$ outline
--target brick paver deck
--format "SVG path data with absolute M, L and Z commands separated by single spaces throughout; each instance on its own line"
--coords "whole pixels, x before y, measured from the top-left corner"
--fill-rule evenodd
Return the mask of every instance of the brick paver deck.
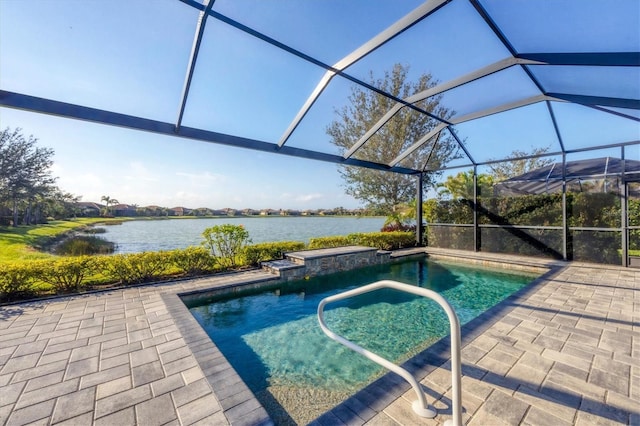
M 267 414 L 179 300 L 177 294 L 207 288 L 262 282 L 274 277 L 259 270 L 210 278 L 139 287 L 0 307 L 0 424 L 154 425 L 227 424 L 247 425 L 270 424 Z M 559 425 L 640 424 L 640 270 L 592 265 L 564 264 L 528 259 L 518 259 L 529 265 L 552 264 L 557 268 L 518 295 L 469 324 L 463 330 L 463 392 L 464 420 L 470 425 Z M 442 424 L 448 417 L 450 381 L 447 344 L 439 343 L 407 364 L 423 378 L 430 401 L 443 411 L 433 420 L 417 419 L 409 405 L 414 398 L 407 384 L 389 374 L 317 420 L 316 424 L 359 424 L 382 425 Z M 505 256 L 485 256 L 489 260 L 502 260 Z

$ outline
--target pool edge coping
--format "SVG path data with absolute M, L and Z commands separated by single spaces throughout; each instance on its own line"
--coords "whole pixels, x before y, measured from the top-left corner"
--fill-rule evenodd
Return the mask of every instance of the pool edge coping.
M 218 287 L 186 291 L 179 291 L 161 294 L 161 298 L 165 304 L 168 311 L 209 384 L 213 394 L 221 405 L 223 414 L 229 423 L 235 425 L 247 425 L 264 426 L 275 425 L 265 409 L 193 315 L 183 300 L 183 296 L 187 296 L 227 289 L 245 287 L 253 284 L 276 283 L 281 279 L 275 275 L 273 279 L 260 279 L 228 284 Z

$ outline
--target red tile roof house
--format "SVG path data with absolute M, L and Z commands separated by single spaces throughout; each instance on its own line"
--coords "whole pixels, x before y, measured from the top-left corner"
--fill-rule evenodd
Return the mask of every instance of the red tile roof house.
M 122 217 L 137 216 L 137 212 L 136 207 L 126 204 L 118 204 L 110 207 L 109 209 L 112 215 L 118 217 Z
M 192 210 L 184 207 L 176 207 L 169 209 L 169 215 L 172 216 L 184 216 L 190 214 Z
M 90 202 L 78 202 L 74 205 L 79 209 L 79 211 L 82 216 L 95 217 L 100 216 L 101 212 L 106 206 L 98 203 Z

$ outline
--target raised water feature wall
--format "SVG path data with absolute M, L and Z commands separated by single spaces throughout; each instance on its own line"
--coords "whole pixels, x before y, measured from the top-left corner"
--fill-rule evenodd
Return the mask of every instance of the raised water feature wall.
M 288 253 L 285 255 L 285 259 L 281 260 L 266 262 L 262 264 L 263 269 L 279 275 L 281 280 L 288 281 L 314 276 L 322 275 L 364 267 L 392 262 L 400 257 L 404 259 L 409 255 L 425 257 L 424 250 L 411 250 L 396 252 L 384 251 L 369 247 L 355 246 L 348 246 L 335 248 L 312 250 Z

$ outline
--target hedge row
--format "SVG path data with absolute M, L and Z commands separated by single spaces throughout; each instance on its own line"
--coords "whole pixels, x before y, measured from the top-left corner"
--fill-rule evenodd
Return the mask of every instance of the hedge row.
M 394 232 L 355 233 L 344 236 L 340 236 L 320 237 L 311 239 L 308 247 L 309 249 L 330 248 L 352 245 L 357 245 L 373 247 L 383 250 L 390 250 L 415 246 L 415 234 L 411 232 L 394 231 Z
M 50 260 L 9 263 L 0 263 L 0 301 L 5 301 L 53 293 L 58 294 L 81 291 L 99 284 L 112 284 L 127 285 L 147 282 L 179 276 L 195 276 L 225 270 L 231 264 L 239 266 L 257 265 L 264 261 L 283 258 L 284 253 L 309 248 L 326 248 L 344 245 L 365 245 L 382 249 L 393 249 L 413 245 L 413 234 L 409 232 L 391 232 L 387 233 L 352 234 L 345 237 L 314 238 L 307 248 L 303 242 L 288 241 L 257 244 L 245 247 L 241 254 L 232 262 L 219 256 L 213 256 L 209 250 L 203 247 L 192 247 L 170 251 L 150 252 L 104 256 L 84 256 L 60 257 Z
M 279 242 L 261 243 L 246 247 L 244 251 L 244 256 L 246 264 L 255 266 L 260 264 L 260 262 L 283 258 L 285 253 L 288 252 L 297 251 L 305 249 L 305 245 L 303 242 L 289 241 Z

